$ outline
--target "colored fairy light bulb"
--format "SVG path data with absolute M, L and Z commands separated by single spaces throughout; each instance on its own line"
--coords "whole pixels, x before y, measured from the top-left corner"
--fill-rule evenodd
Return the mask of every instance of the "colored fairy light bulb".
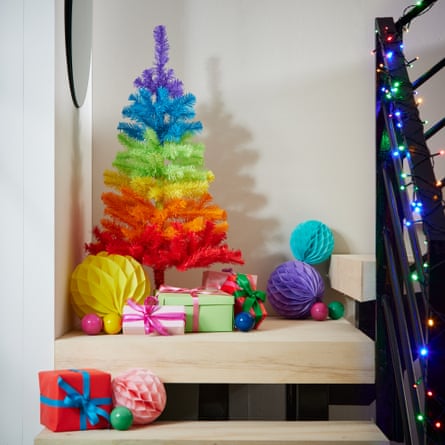
M 417 272 L 413 272 L 411 275 L 411 279 L 414 281 L 418 281 L 419 278 Z
M 428 326 L 430 327 L 434 327 L 434 320 L 431 318 L 429 318 L 427 322 Z
M 390 52 L 386 53 L 386 57 L 387 59 L 391 59 L 393 56 L 393 51 L 388 51 Z
M 437 429 L 440 429 L 441 427 L 442 426 L 440 421 L 436 421 L 435 424 L 434 424 Z
M 427 394 L 428 397 L 432 397 L 433 396 L 433 392 L 430 390 L 428 390 L 426 394 Z
M 422 347 L 419 352 L 421 353 L 419 354 L 423 357 L 426 357 L 428 354 L 428 349 L 426 347 Z

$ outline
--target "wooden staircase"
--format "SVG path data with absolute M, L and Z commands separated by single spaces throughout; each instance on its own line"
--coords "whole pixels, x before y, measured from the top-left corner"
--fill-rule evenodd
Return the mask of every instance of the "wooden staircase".
M 142 367 L 152 370 L 166 383 L 295 384 L 373 384 L 375 380 L 374 341 L 345 319 L 320 322 L 309 320 L 286 320 L 269 316 L 258 331 L 187 334 L 183 336 L 155 337 L 112 335 L 88 336 L 73 331 L 55 341 L 55 368 L 96 368 L 116 374 L 133 367 Z M 35 445 L 97 445 L 101 444 L 130 445 L 142 444 L 163 445 L 211 445 L 296 444 L 329 445 L 351 444 L 362 445 L 388 445 L 388 441 L 372 420 L 319 421 L 285 420 L 159 421 L 150 425 L 132 428 L 128 431 L 102 430 L 59 433 L 44 430 L 35 438 Z M 343 258 L 332 257 L 330 280 L 335 283 L 337 278 L 335 268 L 342 270 Z M 358 267 L 354 280 L 362 280 L 365 272 L 366 284 L 372 277 L 366 268 Z M 363 264 L 363 258 L 356 257 L 355 263 Z

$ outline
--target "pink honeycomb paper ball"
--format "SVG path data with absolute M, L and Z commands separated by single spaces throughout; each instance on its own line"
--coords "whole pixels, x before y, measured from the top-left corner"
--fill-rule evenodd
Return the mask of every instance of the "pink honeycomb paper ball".
M 138 368 L 134 368 L 114 377 L 112 381 L 112 393 L 114 406 L 123 406 L 128 408 L 133 414 L 133 423 L 141 425 L 150 423 L 158 418 L 165 408 L 167 398 L 164 385 L 157 375 L 146 369 Z

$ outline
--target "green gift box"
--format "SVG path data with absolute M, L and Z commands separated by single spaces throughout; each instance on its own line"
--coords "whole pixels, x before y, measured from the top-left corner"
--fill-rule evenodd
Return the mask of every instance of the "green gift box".
M 218 290 L 202 290 L 162 287 L 157 294 L 159 305 L 184 305 L 186 313 L 186 321 L 185 332 L 224 332 L 233 330 L 234 296 Z

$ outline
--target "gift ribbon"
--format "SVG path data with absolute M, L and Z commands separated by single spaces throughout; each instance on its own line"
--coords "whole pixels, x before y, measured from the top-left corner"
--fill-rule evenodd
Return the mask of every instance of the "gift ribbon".
M 186 288 L 172 287 L 174 286 L 161 285 L 158 292 L 166 292 L 186 294 L 190 294 L 192 298 L 192 302 L 193 306 L 192 311 L 192 332 L 199 332 L 199 295 L 202 294 L 212 295 L 219 292 L 216 290 L 206 290 L 203 288 L 196 288 L 190 289 Z
M 66 395 L 63 400 L 55 400 L 41 395 L 39 400 L 43 403 L 53 407 L 72 408 L 76 408 L 80 410 L 80 430 L 87 430 L 87 419 L 92 426 L 95 426 L 99 421 L 99 417 L 104 417 L 109 423 L 109 414 L 97 405 L 111 405 L 112 401 L 111 397 L 90 399 L 90 376 L 88 372 L 83 370 L 69 369 L 72 371 L 81 373 L 83 378 L 83 394 L 81 394 L 64 380 L 61 376 L 58 376 L 57 382 L 58 386 L 65 391 Z
M 191 289 L 160 285 L 159 292 L 183 293 L 191 294 L 193 307 L 192 310 L 192 332 L 199 332 L 199 298 L 198 294 L 203 291 L 198 288 Z
M 263 313 L 259 304 L 258 305 L 258 300 L 264 302 L 266 299 L 266 292 L 258 290 L 253 290 L 249 281 L 245 274 L 237 274 L 236 279 L 237 283 L 241 289 L 237 290 L 233 294 L 236 298 L 245 297 L 242 310 L 248 312 L 253 308 L 255 313 L 256 323 L 261 318 Z
M 158 301 L 153 297 L 149 297 L 145 300 L 143 305 L 139 305 L 129 298 L 126 303 L 126 304 L 138 313 L 132 314 L 123 314 L 122 321 L 131 322 L 143 320 L 144 326 L 145 334 L 149 334 L 153 332 L 157 332 L 161 335 L 169 335 L 168 331 L 162 324 L 161 320 L 185 320 L 185 313 L 179 312 L 161 313 L 157 313 L 160 307 L 159 305 L 155 304 Z

